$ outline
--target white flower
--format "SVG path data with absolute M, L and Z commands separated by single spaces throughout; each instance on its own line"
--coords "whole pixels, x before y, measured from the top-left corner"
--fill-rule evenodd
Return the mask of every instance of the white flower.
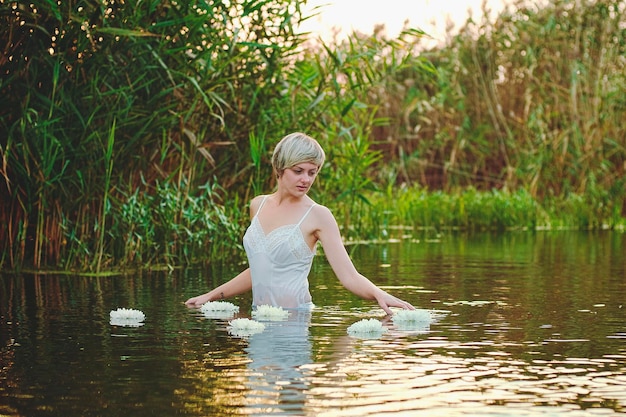
M 433 320 L 433 316 L 431 311 L 423 309 L 416 309 L 414 310 L 402 310 L 395 312 L 392 318 L 394 324 L 419 323 L 431 323 Z
M 257 321 L 246 318 L 238 318 L 229 322 L 229 333 L 235 336 L 242 337 L 249 336 L 261 332 L 265 329 L 265 325 Z
M 142 326 L 145 319 L 145 315 L 142 311 L 131 309 L 121 308 L 116 309 L 118 310 L 112 310 L 110 313 L 110 325 L 122 326 L 137 327 Z
M 448 314 L 450 311 L 440 310 L 433 310 L 418 309 L 414 310 L 404 310 L 396 311 L 392 317 L 393 322 L 399 330 L 406 330 L 422 332 L 428 332 L 430 329 L 430 325 L 436 323 Z
M 215 301 L 211 302 L 207 302 L 201 306 L 201 311 L 205 317 L 218 319 L 223 318 L 223 319 L 232 317 L 235 314 L 239 312 L 239 307 L 229 302 L 221 301 Z
M 252 316 L 259 320 L 277 321 L 284 320 L 288 318 L 289 312 L 281 307 L 278 307 L 267 305 L 256 306 L 256 309 L 252 311 Z
M 392 318 L 394 324 L 401 330 L 412 330 L 422 332 L 426 332 L 430 330 L 430 324 L 434 322 L 435 318 L 433 312 L 425 309 L 416 309 L 414 310 L 402 310 L 395 312 Z
M 387 332 L 388 329 L 382 325 L 381 321 L 374 319 L 364 319 L 354 323 L 348 327 L 347 331 L 349 335 L 358 337 L 367 338 L 373 338 L 381 336 L 383 333 Z
M 239 311 L 239 307 L 229 302 L 221 301 L 214 301 L 212 302 L 208 302 L 202 305 L 201 308 L 202 311 L 226 311 L 235 313 Z
M 145 314 L 140 310 L 121 308 L 116 309 L 118 310 L 112 310 L 110 313 L 110 318 L 113 319 L 125 320 L 136 321 L 141 321 L 145 320 Z

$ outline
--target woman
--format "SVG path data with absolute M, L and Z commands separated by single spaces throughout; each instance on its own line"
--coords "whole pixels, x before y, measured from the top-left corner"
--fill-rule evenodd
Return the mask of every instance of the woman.
M 315 203 L 307 194 L 324 162 L 325 153 L 316 140 L 302 133 L 297 132 L 286 136 L 277 144 L 272 157 L 272 164 L 277 180 L 277 189 L 273 194 L 254 197 L 250 205 L 251 223 L 244 236 L 243 242 L 250 266 L 231 280 L 204 294 L 188 299 L 185 304 L 191 307 L 198 307 L 205 303 L 230 297 L 252 290 L 253 306 L 270 305 L 293 309 L 311 309 L 313 305 L 309 289 L 308 277 L 318 241 L 322 244 L 327 259 L 334 272 L 344 287 L 364 299 L 375 300 L 387 314 L 392 315 L 391 307 L 414 309 L 412 305 L 385 292 L 356 270 L 344 246 L 336 220 L 328 208 Z

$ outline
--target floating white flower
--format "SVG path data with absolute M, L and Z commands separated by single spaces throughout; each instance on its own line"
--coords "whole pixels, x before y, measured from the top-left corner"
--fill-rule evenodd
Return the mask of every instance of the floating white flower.
M 235 314 L 239 312 L 239 307 L 229 302 L 221 301 L 215 301 L 211 302 L 208 302 L 202 305 L 200 310 L 204 315 L 205 317 L 218 319 L 223 318 L 230 318 Z
M 432 322 L 433 318 L 432 312 L 428 310 L 422 309 L 417 309 L 413 310 L 401 310 L 394 313 L 392 317 L 394 324 L 409 323 L 428 323 Z
M 289 312 L 281 307 L 272 306 L 268 305 L 260 305 L 255 308 L 252 312 L 252 316 L 259 320 L 276 321 L 285 320 L 288 318 Z
M 252 335 L 256 333 L 262 332 L 265 328 L 264 324 L 257 321 L 246 318 L 238 318 L 229 322 L 229 326 L 228 330 L 230 334 L 240 337 L 244 337 Z
M 388 331 L 388 329 L 382 325 L 381 321 L 374 319 L 364 319 L 350 325 L 347 330 L 348 334 L 352 336 L 364 338 L 375 338 L 380 337 L 384 333 Z
M 416 309 L 414 310 L 402 310 L 395 312 L 392 318 L 395 325 L 401 330 L 410 330 L 427 331 L 430 329 L 430 325 L 435 319 L 432 311 L 421 309 Z
M 140 310 L 121 308 L 116 309 L 118 310 L 112 310 L 110 313 L 110 324 L 113 325 L 120 326 L 137 327 L 142 326 L 145 319 L 145 314 Z

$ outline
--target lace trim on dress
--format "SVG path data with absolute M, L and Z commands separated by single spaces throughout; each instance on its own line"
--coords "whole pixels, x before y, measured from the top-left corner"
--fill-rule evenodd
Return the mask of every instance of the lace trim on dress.
M 257 218 L 255 216 L 248 231 L 248 243 L 252 252 L 257 253 L 263 251 L 270 252 L 281 244 L 287 243 L 290 250 L 297 259 L 304 259 L 313 255 L 314 253 L 306 243 L 302 234 L 299 224 L 281 226 L 271 232 L 266 236 Z
M 313 204 L 307 211 L 297 224 L 293 224 L 281 226 L 273 230 L 266 235 L 258 218 L 258 216 L 265 202 L 266 196 L 253 219 L 248 231 L 248 242 L 251 250 L 255 253 L 262 251 L 270 252 L 281 244 L 287 242 L 291 252 L 298 260 L 313 256 L 315 252 L 307 244 L 300 228 L 301 224 L 316 204 Z

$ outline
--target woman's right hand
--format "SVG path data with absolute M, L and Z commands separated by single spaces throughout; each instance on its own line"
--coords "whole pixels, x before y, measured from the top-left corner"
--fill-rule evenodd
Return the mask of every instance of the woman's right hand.
M 186 301 L 185 300 L 185 305 L 191 308 L 200 307 L 208 301 L 209 297 L 208 293 L 194 297 L 190 298 Z

